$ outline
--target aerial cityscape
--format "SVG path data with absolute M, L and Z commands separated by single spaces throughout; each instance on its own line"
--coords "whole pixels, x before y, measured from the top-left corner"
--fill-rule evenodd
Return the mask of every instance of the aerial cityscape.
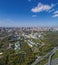
M 0 65 L 58 65 L 58 1 L 56 0 L 43 0 L 45 1 L 41 0 L 0 0 Z

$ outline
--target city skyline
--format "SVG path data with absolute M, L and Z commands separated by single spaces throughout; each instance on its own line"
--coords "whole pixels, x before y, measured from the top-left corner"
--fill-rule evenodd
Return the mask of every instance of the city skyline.
M 45 1 L 41 0 L 0 0 L 0 28 L 1 26 L 4 27 L 2 26 L 9 27 L 16 27 L 25 26 L 23 27 L 30 26 L 58 26 L 58 1 L 56 0 L 50 1 L 52 0 L 43 0 Z

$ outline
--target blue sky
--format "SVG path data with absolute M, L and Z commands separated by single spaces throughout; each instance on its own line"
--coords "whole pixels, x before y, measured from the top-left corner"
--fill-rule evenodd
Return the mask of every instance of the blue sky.
M 58 26 L 58 0 L 0 0 L 0 26 L 4 26 L 9 27 L 7 26 L 11 27 L 15 27 L 26 26 Z

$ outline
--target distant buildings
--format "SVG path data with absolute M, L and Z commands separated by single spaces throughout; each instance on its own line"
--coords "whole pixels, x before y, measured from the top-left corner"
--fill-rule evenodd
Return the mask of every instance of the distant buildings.
M 10 42 L 11 41 L 15 41 L 20 39 L 20 36 L 16 35 L 13 35 L 9 37 Z

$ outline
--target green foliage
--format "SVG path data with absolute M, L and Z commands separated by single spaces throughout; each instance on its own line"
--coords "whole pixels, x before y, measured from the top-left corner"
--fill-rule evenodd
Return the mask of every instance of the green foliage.
M 24 37 L 21 37 L 20 43 L 21 42 L 21 50 L 23 51 L 21 53 L 18 53 L 16 54 L 17 51 L 11 49 L 8 49 L 8 47 L 10 42 L 9 42 L 9 39 L 8 39 L 9 37 L 6 37 L 5 39 L 2 40 L 0 40 L 0 52 L 3 51 L 4 53 L 2 57 L 0 57 L 0 65 L 31 65 L 32 62 L 34 62 L 36 55 L 43 56 L 46 55 L 47 53 L 50 52 L 54 47 L 58 45 L 58 32 L 52 32 L 50 31 L 50 32 L 45 32 L 44 39 L 41 39 L 41 41 L 45 43 L 45 45 L 39 48 L 38 48 L 39 50 L 38 53 L 33 53 L 32 49 L 29 47 L 29 45 L 24 41 Z M 42 61 L 39 63 L 39 65 L 44 65 L 47 62 L 48 59 L 46 58 Z M 35 40 L 33 39 L 33 41 L 37 43 L 39 41 L 39 39 Z M 14 43 L 14 42 L 11 42 L 11 43 Z M 15 42 L 16 42 L 16 41 Z M 19 52 L 19 51 L 18 51 Z M 57 56 L 57 55 L 56 55 Z

